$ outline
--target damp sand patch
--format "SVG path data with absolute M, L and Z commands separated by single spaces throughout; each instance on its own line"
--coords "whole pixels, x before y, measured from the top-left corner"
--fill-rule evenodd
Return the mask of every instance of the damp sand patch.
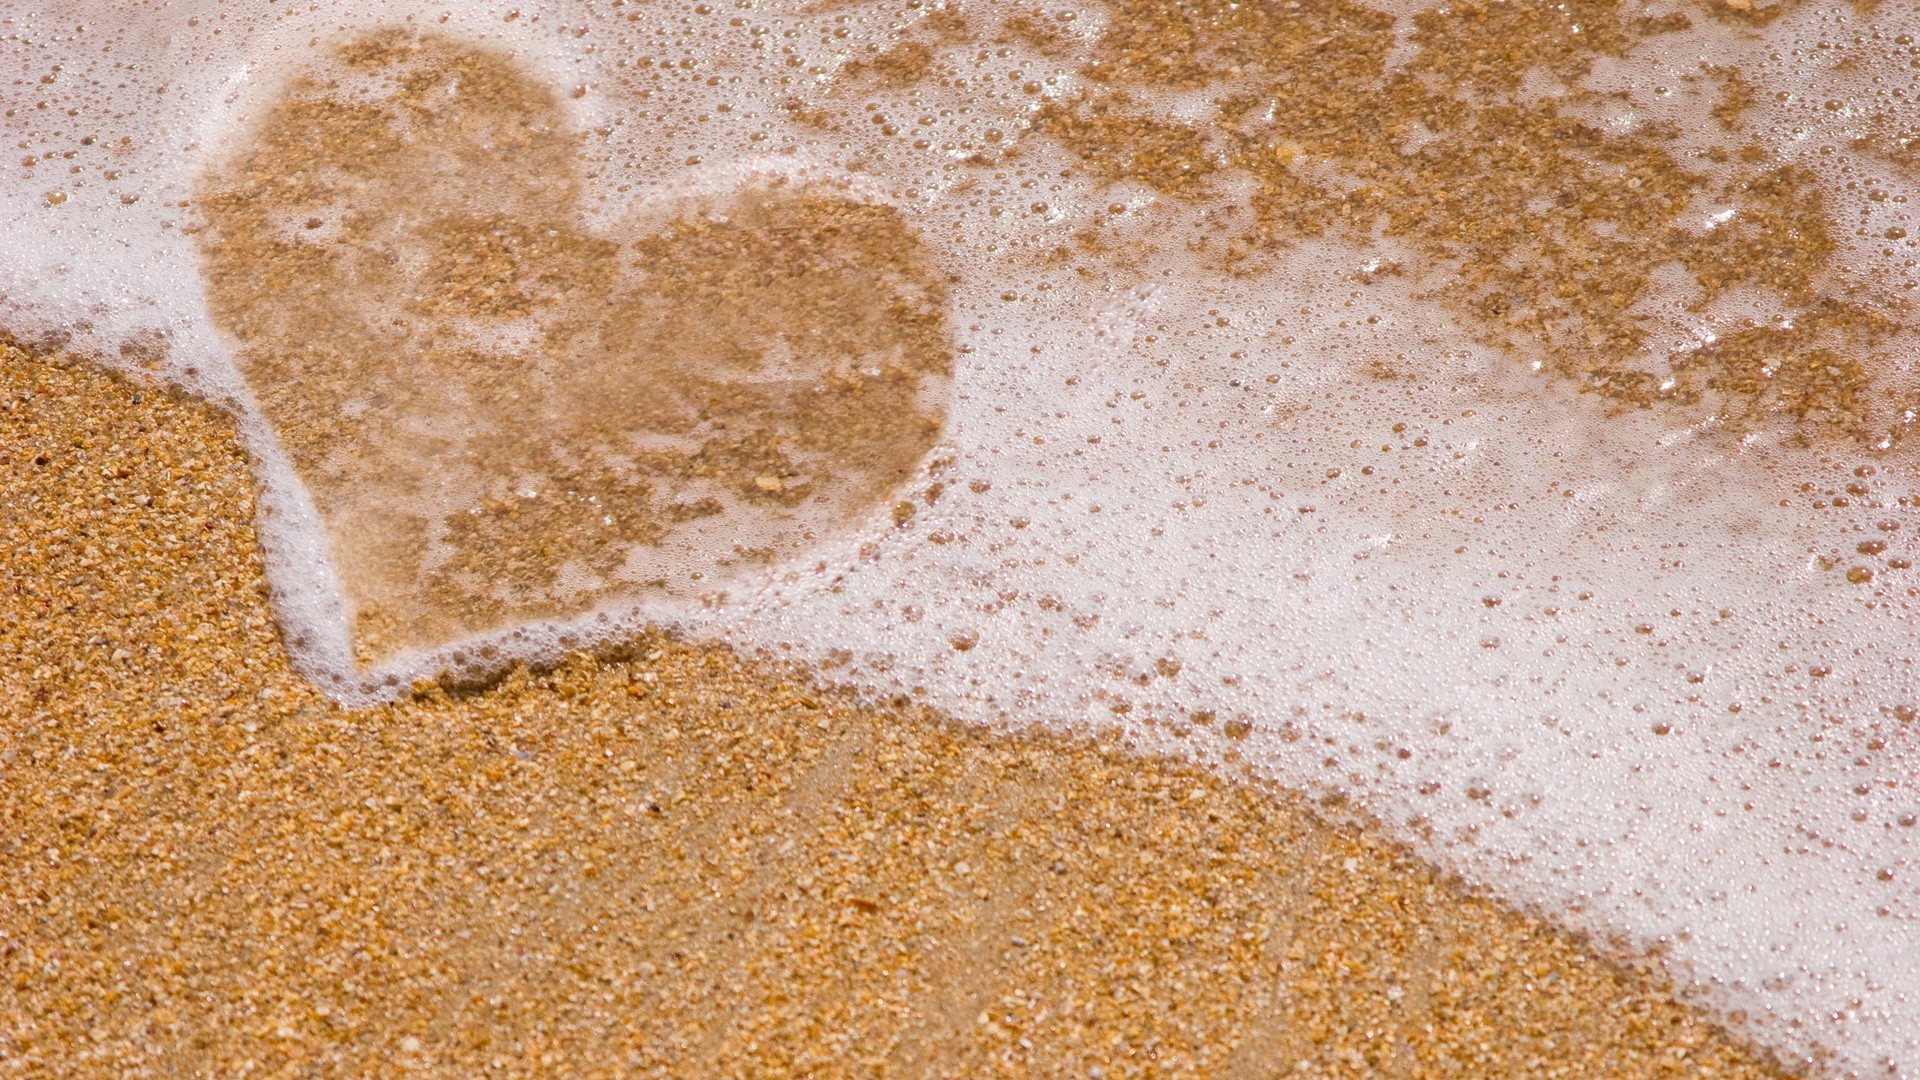
M 516 624 L 579 615 L 615 601 L 696 603 L 869 517 L 916 468 L 940 435 L 953 353 L 944 286 L 899 210 L 861 200 L 846 185 L 759 176 L 722 193 L 639 204 L 610 236 L 587 222 L 578 142 L 553 90 L 494 50 L 391 30 L 349 39 L 290 81 L 229 158 L 201 179 L 199 239 L 213 320 L 238 342 L 238 366 L 317 508 L 349 607 L 355 660 L 364 667 Z

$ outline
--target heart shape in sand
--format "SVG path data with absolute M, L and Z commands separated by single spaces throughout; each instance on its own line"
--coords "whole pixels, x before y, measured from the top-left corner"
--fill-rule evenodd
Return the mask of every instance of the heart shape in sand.
M 619 596 L 695 596 L 752 566 L 777 561 L 867 512 L 910 474 L 940 434 L 952 352 L 943 287 L 899 213 L 831 184 L 772 179 L 634 220 L 615 233 L 588 226 L 577 139 L 553 93 L 504 56 L 435 37 L 388 30 L 347 41 L 288 84 L 235 151 L 202 178 L 200 239 L 213 317 L 236 341 L 243 375 L 317 504 L 352 612 L 356 659 L 365 664 L 520 621 L 578 614 Z

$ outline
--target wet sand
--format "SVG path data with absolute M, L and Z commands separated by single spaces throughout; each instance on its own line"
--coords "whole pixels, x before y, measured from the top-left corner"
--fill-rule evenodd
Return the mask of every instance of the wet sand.
M 446 38 L 387 29 L 340 42 L 282 90 L 235 158 L 202 176 L 196 198 L 207 227 L 197 233 L 213 319 L 239 345 L 235 358 L 333 541 L 361 665 L 514 625 L 589 612 L 612 597 L 689 601 L 807 549 L 898 495 L 940 438 L 954 353 L 945 283 L 901 209 L 862 200 L 844 186 L 764 176 L 722 196 L 692 197 L 609 231 L 589 225 L 586 172 L 558 94 L 505 56 Z
M 1781 1073 L 1645 974 L 1613 963 L 1547 925 L 1474 896 L 1367 831 L 1323 823 L 1291 796 L 1100 740 L 968 729 L 906 702 L 868 707 L 791 669 L 661 637 L 484 688 L 427 688 L 388 708 L 342 712 L 291 672 L 266 603 L 244 456 L 222 418 L 174 395 L 0 346 L 0 821 L 0 1072 L 9 1075 L 425 1075 L 1769 1076 Z

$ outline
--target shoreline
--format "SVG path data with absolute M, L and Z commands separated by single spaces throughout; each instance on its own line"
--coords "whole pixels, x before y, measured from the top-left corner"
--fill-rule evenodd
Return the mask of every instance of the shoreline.
M 6 441 L 1 461 L 0 812 L 17 825 L 0 851 L 0 1070 L 23 1075 L 421 1071 L 429 1073 L 937 1075 L 941 1074 L 1270 1075 L 1289 1060 L 1298 1075 L 1784 1075 L 1646 973 L 1610 962 L 1549 925 L 1470 893 L 1371 832 L 1326 824 L 1288 794 L 1092 740 L 967 728 L 919 707 L 875 708 L 725 649 L 645 636 L 622 658 L 583 658 L 467 692 L 432 688 L 378 709 L 344 712 L 292 672 L 265 603 L 245 460 L 226 422 L 203 404 L 0 346 Z

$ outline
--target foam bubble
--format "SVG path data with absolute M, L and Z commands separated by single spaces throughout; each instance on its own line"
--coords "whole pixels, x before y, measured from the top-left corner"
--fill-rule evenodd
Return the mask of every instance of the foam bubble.
M 1143 1 L 1036 12 L 1011 5 L 171 5 L 101 15 L 81 4 L 4 15 L 4 130 L 21 162 L 0 194 L 10 245 L 0 263 L 6 325 L 188 387 L 232 409 L 259 469 L 271 582 L 295 660 L 347 701 L 374 701 L 449 667 L 474 672 L 620 635 L 647 618 L 806 658 L 866 687 L 913 692 L 974 721 L 1123 726 L 1140 744 L 1248 767 L 1378 819 L 1446 866 L 1577 926 L 1654 947 L 1678 980 L 1767 1044 L 1845 1072 L 1920 1064 L 1916 755 L 1914 407 L 1913 40 L 1890 14 L 1801 4 L 1171 5 Z M 692 462 L 707 440 L 607 388 L 622 373 L 657 389 L 706 379 L 745 353 L 750 385 L 802 385 L 824 369 L 894 387 L 880 407 L 834 415 L 827 430 L 945 414 L 902 440 L 819 442 L 806 468 L 718 467 L 670 503 L 719 505 L 675 538 L 592 543 L 597 497 L 633 510 L 647 452 Z M 618 480 L 548 488 L 582 504 L 543 521 L 518 504 L 524 456 L 556 451 Z M 809 293 L 734 275 L 804 249 L 836 267 Z M 315 343 L 359 342 L 351 378 L 301 382 L 282 360 Z M 248 280 L 263 251 L 341 253 L 327 274 Z M 809 519 L 760 513 L 832 469 L 853 477 Z M 448 522 L 491 497 L 511 534 L 457 538 Z M 872 356 L 807 335 L 838 328 L 893 345 Z M 809 196 L 841 217 L 835 234 L 782 208 Z M 493 399 L 468 384 L 504 367 L 529 374 Z M 506 111 L 455 103 L 473 84 L 510 98 Z M 411 629 L 374 649 L 383 602 Z M 646 592 L 645 581 L 699 572 L 719 582 Z M 798 406 L 759 445 L 799 439 Z M 437 600 L 420 582 L 452 566 L 455 590 Z M 719 572 L 715 546 L 766 553 Z M 700 281 L 759 301 L 730 313 Z M 545 591 L 513 592 L 516 565 Z M 477 287 L 492 306 L 454 310 Z

